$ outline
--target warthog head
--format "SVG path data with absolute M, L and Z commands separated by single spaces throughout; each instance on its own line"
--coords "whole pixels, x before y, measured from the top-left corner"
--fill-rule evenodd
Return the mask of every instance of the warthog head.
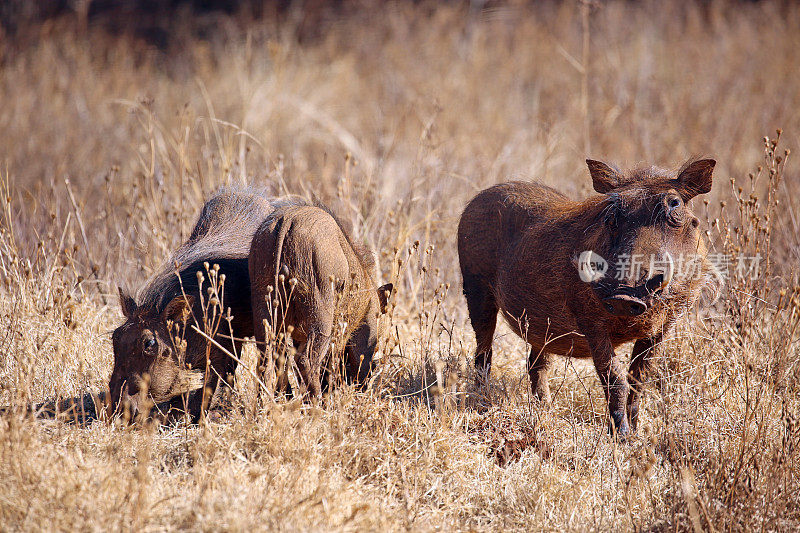
M 581 279 L 590 283 L 606 310 L 613 315 L 632 316 L 643 314 L 656 300 L 692 293 L 708 270 L 705 248 L 698 227 L 699 221 L 686 204 L 696 195 L 707 193 L 711 190 L 714 159 L 690 161 L 676 173 L 654 167 L 623 173 L 599 161 L 587 160 L 595 191 L 603 195 L 599 197 L 584 239 L 585 246 L 576 259 Z
M 161 312 L 138 306 L 132 297 L 119 288 L 120 304 L 127 321 L 114 330 L 112 337 L 114 356 L 114 366 L 109 385 L 112 409 L 119 410 L 121 406 L 130 408 L 132 412 L 141 411 L 146 403 L 157 404 L 202 387 L 203 372 L 189 369 L 183 360 L 184 351 L 176 339 L 176 324 L 182 329 L 188 318 L 193 301 L 192 297 L 179 296 L 170 301 Z

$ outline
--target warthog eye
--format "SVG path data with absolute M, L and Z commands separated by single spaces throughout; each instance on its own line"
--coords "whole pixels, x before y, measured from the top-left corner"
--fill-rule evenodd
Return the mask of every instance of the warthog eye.
M 618 225 L 619 213 L 615 206 L 610 206 L 605 212 L 604 218 L 604 222 L 608 227 L 614 228 Z
M 156 346 L 156 342 L 155 338 L 151 337 L 144 340 L 144 349 L 150 351 L 148 350 L 152 350 Z
M 682 199 L 676 195 L 669 195 L 664 199 L 663 203 L 668 223 L 674 227 L 678 227 L 682 225 L 684 221 L 684 214 L 682 209 L 683 203 Z
M 603 221 L 609 228 L 616 228 L 620 220 L 623 216 L 622 211 L 622 201 L 619 195 L 614 193 L 608 195 L 608 202 L 603 212 Z

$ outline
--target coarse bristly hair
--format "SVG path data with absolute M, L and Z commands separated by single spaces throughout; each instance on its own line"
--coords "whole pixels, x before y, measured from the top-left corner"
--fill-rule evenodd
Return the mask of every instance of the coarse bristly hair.
M 189 240 L 176 251 L 137 291 L 135 299 L 138 307 L 160 313 L 171 300 L 181 292 L 181 283 L 186 293 L 197 286 L 196 271 L 203 270 L 205 262 L 212 262 L 220 265 L 223 271 L 247 271 L 247 260 L 253 235 L 264 219 L 264 207 L 272 213 L 284 206 L 301 204 L 306 201 L 299 197 L 269 197 L 264 189 L 226 187 L 219 190 L 204 206 Z M 225 210 L 214 217 L 211 212 L 222 197 L 233 197 L 233 202 L 229 199 Z M 176 268 L 180 273 L 180 282 L 176 274 Z

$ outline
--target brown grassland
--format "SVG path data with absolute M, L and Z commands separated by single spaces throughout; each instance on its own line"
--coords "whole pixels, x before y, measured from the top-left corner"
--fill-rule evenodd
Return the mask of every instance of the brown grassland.
M 293 18 L 250 20 L 243 14 L 205 19 L 203 32 L 176 24 L 171 46 L 160 51 L 138 37 L 65 18 L 47 21 L 24 44 L 0 43 L 0 406 L 17 406 L 0 414 L 0 530 L 479 530 L 797 530 L 800 526 L 800 292 L 796 266 L 800 257 L 800 172 L 792 154 L 800 140 L 800 10 L 792 3 L 603 3 L 590 9 L 573 2 L 488 7 L 400 3 L 340 14 L 311 38 L 298 39 Z M 268 401 L 243 367 L 237 389 L 218 399 L 228 410 L 198 426 L 75 424 L 68 419 L 34 419 L 22 409 L 27 404 L 104 390 L 113 365 L 110 331 L 122 321 L 115 287 L 137 287 L 185 239 L 204 199 L 224 184 L 254 184 L 276 194 L 317 195 L 352 225 L 355 238 L 376 247 L 382 279 L 398 288 L 378 373 L 366 393 L 339 386 L 320 408 Z M 693 201 L 714 254 L 762 255 L 758 277 L 730 274 L 718 300 L 683 317 L 657 359 L 646 391 L 638 434 L 622 445 L 608 437 L 604 397 L 591 362 L 557 359 L 552 375 L 553 405 L 547 409 L 530 398 L 523 343 L 502 326 L 496 336 L 495 364 L 488 393 L 474 389 L 473 336 L 466 314 L 454 241 L 459 213 L 474 192 L 508 178 L 538 179 L 578 199 L 591 193 L 586 156 L 631 166 L 641 162 L 675 167 L 694 154 L 717 159 L 713 193 Z M 250 345 L 242 357 L 251 369 L 256 351 Z

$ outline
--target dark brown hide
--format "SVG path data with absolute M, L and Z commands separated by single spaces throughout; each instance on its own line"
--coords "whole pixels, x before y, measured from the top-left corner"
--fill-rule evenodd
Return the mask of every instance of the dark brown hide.
M 222 190 L 205 204 L 188 241 L 138 290 L 134 298 L 120 290 L 121 309 L 127 320 L 113 332 L 114 367 L 109 386 L 112 402 L 115 407 L 121 398 L 129 400 L 135 406 L 143 400 L 138 393 L 145 387 L 151 401 L 157 403 L 174 399 L 195 389 L 203 388 L 207 349 L 210 365 L 206 386 L 211 393 L 216 389 L 219 375 L 225 378 L 234 374 L 236 362 L 190 327 L 196 320 L 201 330 L 203 313 L 198 286 L 198 271 L 204 272 L 204 291 L 210 285 L 204 264 L 219 265 L 219 275 L 225 274 L 223 306 L 231 309 L 233 337 L 253 336 L 250 302 L 250 285 L 247 265 L 250 243 L 256 229 L 272 210 L 286 200 L 268 198 L 259 191 L 247 190 Z M 224 319 L 215 340 L 226 349 L 239 353 L 242 344 L 225 337 L 231 333 Z M 187 323 L 183 328 L 186 345 L 184 354 L 173 342 L 174 332 L 168 331 L 168 324 L 181 324 L 185 319 Z M 202 411 L 202 393 L 196 392 L 189 401 L 190 412 L 195 419 Z M 203 301 L 208 304 L 208 294 L 203 292 Z M 181 279 L 176 275 L 176 263 Z
M 502 183 L 481 192 L 467 204 L 458 227 L 458 251 L 469 315 L 477 339 L 476 366 L 488 375 L 492 357 L 492 341 L 498 312 L 502 312 L 512 329 L 531 344 L 528 367 L 533 393 L 549 402 L 547 375 L 551 354 L 592 359 L 607 396 L 613 426 L 622 436 L 629 431 L 629 421 L 636 428 L 642 377 L 655 348 L 680 312 L 691 306 L 713 271 L 706 258 L 706 249 L 698 229 L 698 221 L 686 204 L 693 196 L 710 191 L 714 160 L 692 161 L 675 173 L 652 167 L 624 174 L 603 163 L 589 160 L 588 164 L 597 195 L 576 203 L 553 189 L 537 183 L 516 182 Z M 587 283 L 579 275 L 580 260 L 591 252 L 607 261 L 608 271 Z M 615 353 L 616 346 L 635 340 L 629 372 L 622 368 Z M 640 270 L 625 272 L 626 258 L 644 257 Z M 685 266 L 690 258 L 695 261 L 695 273 Z M 649 268 L 660 264 L 673 266 L 659 270 Z

